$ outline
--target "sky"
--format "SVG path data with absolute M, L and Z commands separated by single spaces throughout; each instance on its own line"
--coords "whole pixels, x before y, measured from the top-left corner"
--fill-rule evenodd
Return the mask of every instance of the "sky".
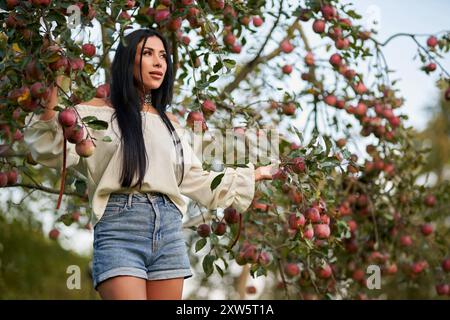
M 377 39 L 383 41 L 393 34 L 401 32 L 428 34 L 450 29 L 450 21 L 448 17 L 450 10 L 450 1 L 446 0 L 410 1 L 404 0 L 359 0 L 353 2 L 355 9 L 365 17 L 362 21 L 370 25 L 374 16 L 379 22 Z M 437 73 L 430 76 L 419 70 L 421 65 L 420 60 L 412 61 L 416 51 L 416 46 L 412 40 L 407 38 L 397 38 L 389 43 L 384 50 L 388 65 L 396 72 L 390 77 L 399 79 L 397 86 L 407 101 L 401 111 L 409 116 L 408 124 L 419 130 L 423 129 L 430 117 L 430 112 L 424 109 L 436 103 L 438 92 L 434 84 L 437 78 Z M 93 234 L 88 230 L 77 231 L 73 228 L 66 228 L 60 243 L 66 248 L 81 254 L 90 254 L 92 247 Z M 44 223 L 44 232 L 48 232 L 51 227 L 54 214 L 50 211 L 41 212 L 40 216 Z M 5 201 L 10 195 L 11 189 L 0 190 L 0 204 L 4 207 Z M 450 55 L 448 53 L 441 63 L 450 72 Z M 14 202 L 18 203 L 25 194 L 15 189 Z M 313 31 L 307 31 L 311 38 L 311 45 L 313 46 L 318 43 L 319 38 L 314 39 Z M 418 40 L 425 44 L 427 37 L 422 37 Z M 188 294 L 192 287 L 188 285 L 185 294 Z M 52 200 L 56 206 L 56 197 L 51 197 Z M 299 85 L 293 81 L 292 86 Z M 255 282 L 256 287 L 262 285 Z
M 445 30 L 450 30 L 450 21 L 448 16 L 450 12 L 450 0 L 430 0 L 426 1 L 412 0 L 397 0 L 393 1 L 383 0 L 358 0 L 352 2 L 357 12 L 369 16 L 379 16 L 379 22 L 377 39 L 384 41 L 392 35 L 397 33 L 432 34 Z M 430 113 L 423 109 L 435 104 L 439 93 L 435 86 L 435 82 L 438 78 L 436 73 L 429 76 L 420 70 L 421 64 L 420 60 L 412 60 L 417 51 L 417 47 L 411 38 L 400 37 L 393 40 L 385 47 L 384 51 L 388 64 L 395 72 L 392 77 L 399 79 L 398 86 L 406 101 L 402 111 L 409 116 L 408 124 L 419 130 L 423 129 L 430 118 Z M 443 67 L 450 72 L 450 52 L 442 62 Z M 418 40 L 425 46 L 427 37 L 422 37 Z

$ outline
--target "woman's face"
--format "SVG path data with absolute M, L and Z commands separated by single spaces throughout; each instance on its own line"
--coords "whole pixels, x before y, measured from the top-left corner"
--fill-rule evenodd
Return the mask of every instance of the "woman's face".
M 159 88 L 163 81 L 167 70 L 166 53 L 163 43 L 158 36 L 152 36 L 147 39 L 142 56 L 142 77 L 146 90 L 155 89 Z M 135 57 L 134 70 L 134 77 L 138 84 L 140 82 L 140 72 L 139 68 L 141 48 L 144 42 L 144 38 L 138 43 Z M 154 74 L 156 73 L 160 73 L 162 75 Z M 142 88 L 138 89 L 142 91 Z

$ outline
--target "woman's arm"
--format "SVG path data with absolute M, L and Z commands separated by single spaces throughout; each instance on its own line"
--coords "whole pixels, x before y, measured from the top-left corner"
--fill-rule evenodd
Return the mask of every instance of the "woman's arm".
M 272 165 L 262 166 L 255 169 L 255 181 L 266 180 L 271 180 L 273 177 L 274 172 L 275 174 L 277 164 L 270 164 Z
M 44 113 L 42 113 L 39 119 L 42 120 L 49 120 L 53 118 L 57 112 L 53 109 L 57 106 L 58 102 L 58 87 L 55 85 L 53 83 L 50 87 L 50 95 L 46 105 L 45 104 L 45 109 Z M 56 78 L 56 84 L 60 86 L 61 86 L 63 76 L 61 75 Z

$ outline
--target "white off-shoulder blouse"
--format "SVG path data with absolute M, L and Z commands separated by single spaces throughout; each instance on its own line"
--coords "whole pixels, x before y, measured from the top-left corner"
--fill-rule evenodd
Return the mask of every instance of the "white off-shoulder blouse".
M 91 136 L 95 138 L 96 149 L 92 156 L 85 158 L 78 155 L 75 150 L 75 144 L 67 143 L 67 150 L 66 167 L 72 167 L 87 178 L 89 204 L 92 210 L 91 221 L 94 226 L 102 217 L 111 193 L 161 192 L 167 195 L 180 210 L 185 215 L 187 210 L 187 204 L 182 195 L 191 199 L 210 209 L 225 208 L 231 205 L 240 212 L 246 211 L 251 204 L 255 191 L 255 167 L 253 163 L 247 163 L 247 167 L 227 168 L 222 172 L 204 171 L 201 162 L 191 147 L 188 137 L 188 129 L 183 128 L 179 123 L 172 122 L 180 138 L 183 148 L 185 167 L 183 181 L 179 187 L 176 175 L 175 147 L 169 131 L 158 114 L 142 111 L 144 139 L 149 162 L 143 182 L 142 189 L 122 188 L 119 181 L 122 164 L 122 153 L 119 127 L 116 119 L 111 118 L 115 109 L 106 106 L 99 107 L 82 104 L 74 106 L 81 117 L 95 116 L 100 120 L 108 122 L 108 130 L 95 130 L 87 128 Z M 30 113 L 25 120 L 24 141 L 29 148 L 33 159 L 42 165 L 61 169 L 63 161 L 63 130 L 58 121 L 58 113 L 50 120 L 40 120 L 40 115 Z M 211 191 L 211 183 L 215 177 L 225 173 L 220 183 L 215 189 Z M 112 138 L 111 142 L 101 141 L 106 135 Z

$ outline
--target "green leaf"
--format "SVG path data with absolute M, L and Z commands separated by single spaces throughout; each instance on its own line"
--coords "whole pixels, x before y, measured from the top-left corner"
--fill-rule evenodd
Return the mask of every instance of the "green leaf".
M 347 13 L 349 16 L 355 19 L 361 19 L 362 17 L 362 16 L 358 14 L 353 10 L 348 10 Z
M 222 277 L 224 276 L 224 272 L 221 267 L 216 264 L 214 264 L 214 265 L 221 276 Z
M 213 72 L 216 73 L 220 70 L 222 69 L 223 65 L 221 61 L 219 59 L 214 66 L 213 68 Z
M 220 174 L 214 178 L 212 182 L 211 181 L 211 185 L 210 187 L 212 192 L 221 182 L 223 177 L 224 177 L 224 173 L 222 173 Z
M 292 126 L 293 129 L 299 138 L 300 141 L 302 145 L 303 143 L 303 134 L 294 126 Z
M 211 244 L 216 245 L 219 243 L 219 239 L 216 234 L 212 233 L 210 235 Z
M 214 270 L 213 267 L 213 263 L 215 260 L 215 256 L 209 254 L 205 256 L 202 262 L 202 266 L 206 276 L 208 277 L 212 274 Z
M 87 187 L 86 182 L 83 180 L 76 180 L 75 183 L 76 192 L 80 194 L 84 194 Z
M 209 84 L 210 83 L 215 82 L 219 77 L 219 75 L 214 75 L 212 76 L 208 79 Z
M 96 120 L 98 119 L 94 116 L 87 116 L 83 118 L 82 119 L 83 122 L 88 123 Z
M 103 137 L 102 141 L 107 142 L 111 142 L 112 140 L 110 136 L 106 136 L 104 137 Z
M 207 243 L 207 239 L 206 238 L 202 238 L 198 240 L 195 245 L 195 252 L 197 252 L 201 250 L 206 244 Z
M 332 143 L 329 137 L 327 136 L 323 136 L 323 138 L 325 142 L 326 148 L 325 155 L 327 155 L 328 156 L 332 146 Z
M 88 123 L 87 126 L 95 130 L 106 130 L 108 127 L 108 123 L 106 121 L 100 120 L 95 120 Z
M 226 67 L 231 69 L 232 68 L 235 66 L 236 63 L 237 62 L 231 59 L 224 59 L 223 61 Z

